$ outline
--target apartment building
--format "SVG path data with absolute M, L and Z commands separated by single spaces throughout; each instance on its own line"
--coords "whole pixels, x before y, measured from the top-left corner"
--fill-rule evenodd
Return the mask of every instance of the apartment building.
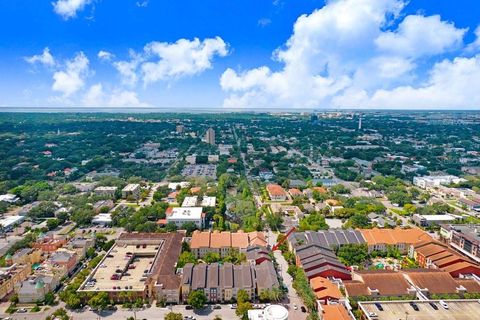
M 255 299 L 262 291 L 280 287 L 279 286 L 277 275 L 271 262 L 267 262 L 257 266 L 253 266 L 249 264 L 238 265 L 234 265 L 230 263 L 220 264 L 216 263 L 210 264 L 197 264 L 199 265 L 187 264 L 183 269 L 183 273 L 181 286 L 182 300 L 185 301 L 191 291 L 199 290 L 203 290 L 209 302 L 213 303 L 233 301 L 237 298 L 238 291 L 243 290 L 246 292 L 250 299 Z
M 254 232 L 246 233 L 241 231 L 234 233 L 227 231 L 221 232 L 217 231 L 209 232 L 211 231 L 203 232 L 197 231 L 193 231 L 190 247 L 194 255 L 198 258 L 202 258 L 209 252 L 214 252 L 220 254 L 221 257 L 228 255 L 232 249 L 235 250 L 246 253 L 248 247 L 256 246 L 265 247 L 267 246 L 267 242 L 263 233 L 264 232 Z
M 454 277 L 458 277 L 461 275 L 467 275 L 472 274 L 480 276 L 480 266 L 475 262 L 466 257 L 461 255 L 454 250 L 450 248 L 445 244 L 433 240 L 425 242 L 410 246 L 409 256 L 417 261 L 418 264 L 423 267 L 433 269 L 439 269 L 447 272 Z
M 129 198 L 137 200 L 140 198 L 141 187 L 140 184 L 127 184 L 122 190 L 122 198 L 126 199 Z
M 389 246 L 398 249 L 403 254 L 407 253 L 411 245 L 414 245 L 423 242 L 432 240 L 428 233 L 418 228 L 400 229 L 402 228 L 388 229 L 382 229 L 374 228 L 372 229 L 361 229 L 360 231 L 368 246 L 368 252 L 377 251 L 386 251 Z

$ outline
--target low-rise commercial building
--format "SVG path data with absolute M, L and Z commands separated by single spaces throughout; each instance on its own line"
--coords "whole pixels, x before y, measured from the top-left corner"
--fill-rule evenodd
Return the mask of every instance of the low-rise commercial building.
M 175 272 L 175 266 L 181 251 L 182 241 L 184 234 L 177 232 L 175 233 L 122 233 L 114 245 L 107 253 L 103 259 L 86 279 L 79 289 L 80 292 L 107 292 L 112 300 L 122 302 L 129 297 L 140 298 L 148 300 L 157 299 L 164 299 L 170 303 L 178 303 L 180 299 L 180 278 Z
M 107 196 L 113 198 L 115 197 L 115 194 L 118 188 L 119 187 L 113 186 L 101 186 L 94 189 L 95 194 L 101 196 Z
M 429 227 L 434 225 L 438 225 L 446 223 L 451 223 L 455 221 L 458 217 L 451 215 L 447 214 L 429 215 L 413 214 L 412 219 L 415 223 L 416 224 L 422 227 Z
M 458 176 L 449 175 L 445 175 L 443 176 L 430 176 L 414 177 L 413 180 L 413 184 L 419 187 L 424 189 L 436 187 L 443 185 L 448 185 L 454 183 L 459 183 L 467 180 L 457 177 Z
M 167 213 L 166 219 L 167 223 L 171 223 L 175 224 L 179 228 L 183 226 L 183 224 L 190 222 L 194 223 L 198 229 L 202 229 L 205 224 L 205 215 L 203 212 L 201 207 L 176 207 Z
M 127 184 L 122 190 L 122 198 L 127 199 L 131 199 L 138 200 L 140 197 L 141 188 L 140 184 Z

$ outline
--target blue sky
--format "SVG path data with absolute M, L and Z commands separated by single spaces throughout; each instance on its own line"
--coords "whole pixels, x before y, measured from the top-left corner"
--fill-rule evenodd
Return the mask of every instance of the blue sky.
M 422 108 L 477 109 L 480 105 L 480 28 L 480 5 L 479 1 L 377 0 L 255 0 L 182 0 L 172 1 L 150 0 L 2 0 L 0 7 L 0 106 L 24 107 L 147 107 L 152 106 L 173 108 L 217 107 L 234 108 L 274 107 L 311 108 Z

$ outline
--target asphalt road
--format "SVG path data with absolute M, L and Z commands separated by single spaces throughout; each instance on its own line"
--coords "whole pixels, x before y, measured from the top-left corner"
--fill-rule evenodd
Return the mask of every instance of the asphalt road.
M 304 304 L 300 298 L 293 287 L 292 284 L 293 279 L 287 272 L 288 268 L 288 264 L 279 250 L 274 251 L 274 256 L 278 264 L 277 272 L 281 275 L 284 283 L 288 290 L 287 297 L 283 303 L 287 305 L 287 309 L 289 309 L 289 320 L 305 320 L 308 314 L 301 312 L 300 307 Z M 273 232 L 269 230 L 268 233 L 268 243 L 272 246 L 276 243 L 276 236 Z M 296 311 L 294 308 L 295 304 L 298 308 Z

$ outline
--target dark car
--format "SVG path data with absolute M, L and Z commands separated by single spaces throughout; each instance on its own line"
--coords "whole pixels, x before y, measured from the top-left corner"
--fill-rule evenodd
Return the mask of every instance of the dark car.
M 214 304 L 213 309 L 221 309 L 221 306 L 219 305 L 215 305 Z
M 438 310 L 438 307 L 435 303 L 431 302 L 429 303 L 431 307 L 435 310 Z
M 304 306 L 300 306 L 302 307 L 300 308 L 303 313 L 306 313 L 306 308 Z
M 384 311 L 384 310 L 381 304 L 379 303 L 375 303 L 376 308 L 380 311 Z
M 419 311 L 419 308 L 417 304 L 413 302 L 410 302 L 410 306 L 416 311 Z
M 185 308 L 187 310 L 191 310 L 194 308 L 190 305 L 186 305 Z

